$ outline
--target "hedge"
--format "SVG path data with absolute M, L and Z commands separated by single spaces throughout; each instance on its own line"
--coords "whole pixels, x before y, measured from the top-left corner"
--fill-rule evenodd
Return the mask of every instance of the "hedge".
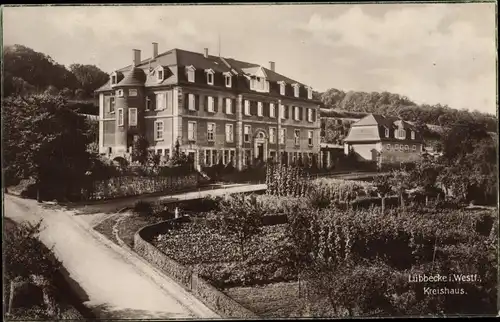
M 196 173 L 188 175 L 166 177 L 160 176 L 156 176 L 152 177 L 148 176 L 129 176 L 113 177 L 106 180 L 95 181 L 93 184 L 91 189 L 82 192 L 82 194 L 86 200 L 102 200 L 137 195 L 171 191 L 187 188 L 196 187 L 199 181 L 199 174 Z

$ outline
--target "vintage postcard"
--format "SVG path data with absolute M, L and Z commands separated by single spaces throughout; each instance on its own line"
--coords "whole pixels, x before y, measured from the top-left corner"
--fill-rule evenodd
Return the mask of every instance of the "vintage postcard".
M 496 316 L 498 312 L 498 155 L 496 1 L 467 3 L 207 4 L 2 6 L 2 136 L 4 320 L 163 320 L 463 316 Z

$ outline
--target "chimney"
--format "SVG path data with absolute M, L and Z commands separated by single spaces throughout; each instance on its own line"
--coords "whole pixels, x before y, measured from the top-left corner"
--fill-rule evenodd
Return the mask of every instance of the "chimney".
M 275 71 L 275 62 L 273 61 L 269 61 L 269 68 L 271 71 Z
M 204 48 L 204 57 L 207 58 L 208 58 L 208 48 Z
M 133 57 L 133 65 L 136 66 L 140 64 L 141 60 L 141 51 L 137 49 L 133 49 L 134 56 Z
M 158 43 L 154 42 L 152 43 L 153 47 L 153 58 L 156 58 L 158 55 Z

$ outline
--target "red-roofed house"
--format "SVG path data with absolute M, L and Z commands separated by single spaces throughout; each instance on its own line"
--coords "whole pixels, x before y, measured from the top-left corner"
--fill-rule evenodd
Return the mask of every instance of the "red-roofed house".
M 382 163 L 389 163 L 410 162 L 418 160 L 421 156 L 423 141 L 422 136 L 413 125 L 405 121 L 374 114 L 370 114 L 353 124 L 352 124 L 348 135 L 344 140 L 344 151 L 347 155 L 351 149 L 361 161 L 378 161 Z
M 146 136 L 151 149 L 167 158 L 172 155 L 176 142 L 179 141 L 181 150 L 193 157 L 196 165 L 211 166 L 222 160 L 225 164 L 232 162 L 239 170 L 258 159 L 277 158 L 277 151 L 290 161 L 299 155 L 306 160 L 310 160 L 320 152 L 320 138 L 319 101 L 312 99 L 312 88 L 275 72 L 275 62 L 270 62 L 269 68 L 254 64 L 208 54 L 208 48 L 202 53 L 174 49 L 158 55 L 158 46 L 154 42 L 152 59 L 141 60 L 139 50 L 134 50 L 133 65 L 111 72 L 109 82 L 98 89 L 100 110 L 99 129 L 99 150 L 110 157 L 129 157 L 134 138 L 141 134 Z

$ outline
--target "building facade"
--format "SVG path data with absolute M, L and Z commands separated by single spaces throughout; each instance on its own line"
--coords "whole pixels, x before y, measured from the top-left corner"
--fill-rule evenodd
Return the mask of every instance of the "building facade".
M 99 152 L 112 158 L 121 157 L 130 160 L 134 140 L 143 135 L 147 139 L 150 149 L 161 155 L 164 161 L 172 156 L 177 142 L 181 150 L 193 159 L 198 166 L 211 166 L 221 162 L 225 164 L 230 162 L 240 170 L 260 160 L 278 159 L 278 155 L 290 162 L 300 157 L 307 162 L 318 156 L 320 148 L 319 102 L 312 99 L 312 88 L 277 73 L 274 62 L 270 62 L 269 68 L 228 58 L 210 55 L 206 48 L 203 54 L 176 49 L 158 55 L 158 45 L 154 43 L 152 59 L 141 60 L 139 51 L 134 49 L 133 64 L 111 73 L 109 82 L 98 89 L 100 114 L 99 123 Z
M 423 146 L 423 139 L 422 134 L 417 131 L 416 127 L 409 123 L 402 120 L 389 118 L 374 114 L 370 114 L 355 123 L 351 125 L 348 136 L 344 139 L 344 153 L 349 154 L 352 150 L 360 161 L 376 161 L 382 164 L 406 162 L 414 162 L 421 158 Z

